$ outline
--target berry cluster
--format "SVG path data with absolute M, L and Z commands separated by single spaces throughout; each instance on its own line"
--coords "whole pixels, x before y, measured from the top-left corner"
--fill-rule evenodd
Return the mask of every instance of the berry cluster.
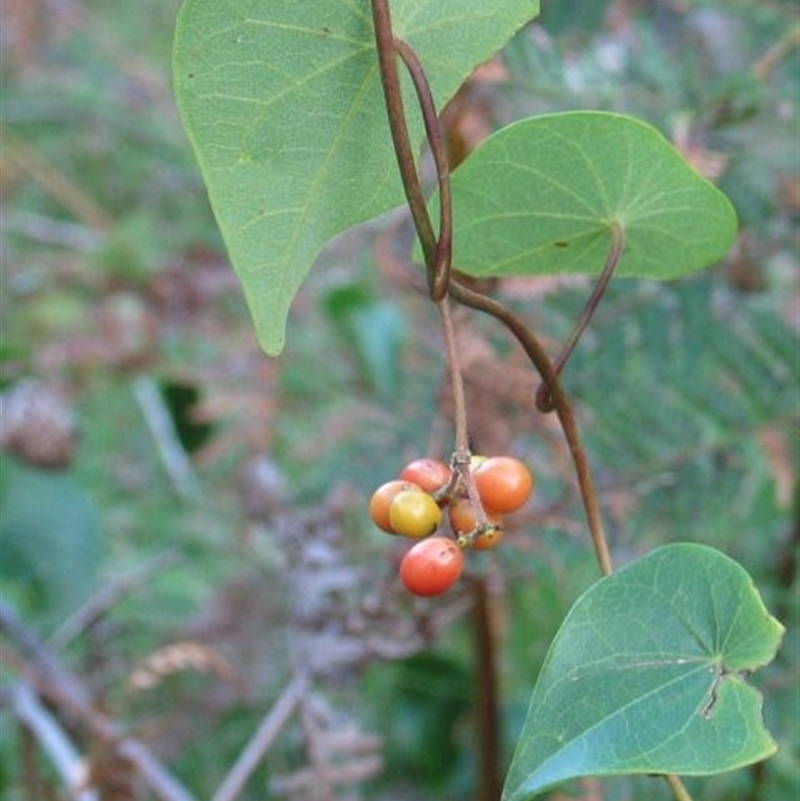
M 403 557 L 400 567 L 400 578 L 409 592 L 424 596 L 438 595 L 451 587 L 463 572 L 465 549 L 483 550 L 493 548 L 502 540 L 504 533 L 503 514 L 518 510 L 530 497 L 533 487 L 533 478 L 527 467 L 517 459 L 506 456 L 485 457 L 473 455 L 466 464 L 453 460 L 452 466 L 431 458 L 420 458 L 409 463 L 400 473 L 397 479 L 384 483 L 373 494 L 368 508 L 374 523 L 385 532 L 420 540 Z M 442 531 L 445 515 L 445 509 L 449 533 Z

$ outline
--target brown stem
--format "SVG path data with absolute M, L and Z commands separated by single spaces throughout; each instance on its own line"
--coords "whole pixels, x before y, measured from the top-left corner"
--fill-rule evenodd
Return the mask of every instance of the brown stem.
M 458 363 L 454 332 L 447 297 L 449 283 L 452 234 L 452 217 L 448 159 L 430 88 L 422 66 L 410 45 L 394 38 L 387 0 L 371 0 L 378 57 L 388 118 L 400 173 L 412 217 L 425 257 L 430 297 L 437 303 L 442 320 L 446 351 L 453 389 L 455 412 L 455 449 L 457 461 L 469 460 L 467 421 L 463 382 Z M 430 147 L 435 161 L 440 193 L 440 237 L 435 236 L 422 192 L 410 142 L 394 54 L 399 54 L 410 74 L 416 91 Z
M 587 302 L 575 327 L 558 355 L 553 361 L 553 368 L 556 375 L 560 375 L 563 368 L 573 352 L 576 346 L 592 318 L 620 260 L 624 246 L 624 235 L 622 227 L 617 221 L 612 221 L 611 226 L 612 242 L 606 261 L 600 276 Z M 536 399 L 537 408 L 546 412 L 554 410 L 553 401 L 549 394 L 547 383 L 543 383 L 537 392 Z
M 437 239 L 431 223 L 421 186 L 408 131 L 400 83 L 395 59 L 396 45 L 392 30 L 388 0 L 372 0 L 373 21 L 379 67 L 390 129 L 402 182 L 413 221 L 424 254 L 430 289 L 435 285 L 434 269 L 437 259 Z
M 474 583 L 474 605 L 472 609 L 476 680 L 475 712 L 477 719 L 477 734 L 476 801 L 496 801 L 500 798 L 502 786 L 499 753 L 500 736 L 495 634 L 492 622 L 491 599 L 486 577 L 478 576 Z
M 593 545 L 601 572 L 606 576 L 613 571 L 595 488 L 572 408 L 560 385 L 558 376 L 593 315 L 622 253 L 623 239 L 621 226 L 612 223 L 612 247 L 602 274 L 573 333 L 559 357 L 553 364 L 534 335 L 512 312 L 498 302 L 451 281 L 452 214 L 448 159 L 430 88 L 422 66 L 410 45 L 393 37 L 388 0 L 372 0 L 373 20 L 380 71 L 390 128 L 405 194 L 425 259 L 429 293 L 439 309 L 442 321 L 448 362 L 453 385 L 455 413 L 455 463 L 463 470 L 467 469 L 469 454 L 465 398 L 448 298 L 448 291 L 460 302 L 490 314 L 503 322 L 516 337 L 543 378 L 544 393 L 537 396 L 537 405 L 544 411 L 556 410 L 573 458 Z M 500 794 L 500 785 L 496 748 L 497 734 L 493 643 L 487 640 L 490 634 L 484 584 L 479 584 L 475 628 L 478 648 L 484 659 L 478 668 L 491 670 L 492 676 L 480 676 L 481 747 L 480 752 L 479 801 L 494 801 Z M 394 54 L 399 54 L 412 78 L 436 168 L 440 195 L 440 231 L 437 239 L 428 213 L 410 141 Z M 677 801 L 692 801 L 678 777 L 666 776 Z
M 452 207 L 449 160 L 439 120 L 428 81 L 421 63 L 412 48 L 405 41 L 394 39 L 395 48 L 408 70 L 414 84 L 421 110 L 427 138 L 435 164 L 440 198 L 439 236 L 436 245 L 434 264 L 429 271 L 430 281 L 429 288 L 432 299 L 437 303 L 448 291 L 450 275 L 452 246 Z
M 455 462 L 469 464 L 470 456 L 466 410 L 466 402 L 463 381 L 458 357 L 458 353 L 449 299 L 446 294 L 437 304 L 442 324 L 446 355 L 452 386 L 454 409 L 455 449 Z
M 562 389 L 553 365 L 546 353 L 534 335 L 516 315 L 496 300 L 469 289 L 453 280 L 450 293 L 459 302 L 489 314 L 504 323 L 515 336 L 539 372 L 547 388 L 568 443 L 577 475 L 590 533 L 598 564 L 603 575 L 611 575 L 613 568 L 602 522 L 598 499 L 577 424 L 569 401 Z M 678 776 L 666 774 L 665 779 L 672 791 L 676 801 L 692 801 L 691 797 Z
M 466 287 L 453 279 L 449 290 L 452 297 L 463 304 L 489 314 L 502 322 L 517 339 L 540 374 L 547 388 L 566 439 L 574 464 L 592 542 L 600 570 L 605 575 L 612 573 L 612 564 L 605 534 L 597 495 L 572 407 L 560 384 L 559 378 L 549 357 L 535 336 L 519 317 L 498 301 Z

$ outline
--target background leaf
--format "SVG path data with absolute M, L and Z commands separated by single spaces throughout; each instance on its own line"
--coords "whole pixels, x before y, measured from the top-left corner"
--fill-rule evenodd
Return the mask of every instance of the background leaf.
M 670 279 L 707 266 L 722 257 L 734 243 L 737 217 L 725 196 L 692 169 L 680 154 L 652 126 L 627 116 L 601 112 L 570 112 L 535 117 L 509 126 L 494 134 L 452 175 L 454 215 L 454 262 L 460 270 L 473 275 L 600 273 L 611 243 L 610 223 L 618 222 L 625 232 L 625 248 L 615 274 Z
M 85 488 L 72 474 L 65 472 L 50 472 L 29 467 L 5 456 L 0 462 L 0 572 L 5 590 L 12 593 L 18 592 L 20 605 L 27 611 L 34 610 L 49 624 L 58 622 L 88 598 L 95 588 L 97 571 L 101 555 L 100 525 L 97 511 Z
M 324 244 L 337 234 L 402 202 L 402 195 L 389 134 L 377 66 L 368 0 L 255 0 L 226 4 L 215 0 L 188 0 L 181 9 L 174 47 L 174 81 L 179 109 L 206 183 L 212 205 L 232 262 L 242 283 L 262 347 L 273 355 L 282 349 L 287 311 L 299 285 Z M 442 106 L 475 66 L 501 47 L 522 24 L 538 13 L 537 0 L 471 0 L 454 5 L 428 0 L 396 0 L 392 5 L 395 34 L 411 43 L 425 66 L 437 102 Z M 413 135 L 421 140 L 421 127 L 413 114 Z M 409 92 L 407 109 L 416 108 Z
M 766 758 L 776 749 L 761 721 L 761 695 L 745 682 L 740 672 L 753 670 L 773 660 L 784 628 L 769 615 L 746 571 L 719 551 L 697 544 L 679 544 L 662 547 L 595 584 L 575 603 L 554 640 L 540 674 L 504 790 L 504 801 L 521 801 L 567 779 L 579 776 L 636 773 L 710 774 L 732 769 Z
M 797 389 L 800 384 L 800 363 L 797 358 L 796 333 L 772 310 L 756 299 L 725 290 L 714 275 L 700 275 L 690 281 L 661 284 L 640 281 L 611 284 L 581 346 L 575 351 L 564 374 L 565 385 L 579 399 L 592 424 L 585 427 L 588 448 L 599 466 L 622 473 L 621 483 L 630 484 L 636 476 L 667 486 L 672 527 L 682 498 L 689 504 L 697 501 L 695 481 L 664 480 L 665 472 L 702 455 L 705 459 L 723 451 L 765 425 L 796 428 L 798 423 Z M 549 309 L 555 312 L 546 323 L 555 337 L 566 337 L 589 292 L 584 287 L 547 300 Z M 730 509 L 730 498 L 723 499 L 721 508 Z M 681 486 L 688 488 L 685 496 L 674 491 Z M 646 494 L 641 486 L 635 490 L 640 498 Z M 719 475 L 714 482 L 721 486 L 725 478 Z M 686 521 L 697 520 L 696 510 Z
M 361 376 L 372 389 L 386 397 L 398 391 L 400 376 L 399 354 L 403 336 L 403 318 L 400 309 L 392 303 L 377 299 L 363 284 L 349 284 L 331 289 L 324 298 L 324 306 L 348 353 L 352 353 L 358 363 Z

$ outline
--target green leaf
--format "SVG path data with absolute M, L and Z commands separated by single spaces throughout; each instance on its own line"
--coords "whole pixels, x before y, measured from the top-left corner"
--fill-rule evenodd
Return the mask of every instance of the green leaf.
M 739 536 L 747 527 L 735 505 L 746 502 L 748 494 L 735 486 L 756 468 L 752 459 L 732 456 L 736 449 L 753 441 L 756 432 L 766 424 L 781 428 L 798 425 L 797 389 L 800 384 L 800 361 L 797 357 L 797 333 L 756 294 L 743 294 L 723 285 L 710 273 L 693 279 L 664 284 L 623 282 L 609 288 L 591 323 L 591 334 L 572 355 L 564 377 L 571 391 L 592 413 L 592 425 L 586 430 L 586 444 L 598 471 L 614 470 L 618 481 L 646 481 L 635 493 L 639 504 L 647 505 L 653 497 L 663 497 L 664 524 L 680 531 L 679 519 L 686 523 L 697 517 L 696 507 L 703 505 L 704 517 L 713 510 L 697 490 L 695 470 L 709 468 L 708 486 L 719 485 L 712 504 L 719 506 L 717 518 L 726 528 L 734 517 L 739 525 L 727 536 Z M 542 328 L 565 337 L 585 303 L 587 290 L 576 288 L 548 298 Z M 720 543 L 705 525 L 701 527 L 709 542 Z
M 454 264 L 464 272 L 478 276 L 522 274 L 600 273 L 610 248 L 612 224 L 617 223 L 624 233 L 625 247 L 615 275 L 670 279 L 702 268 L 721 258 L 733 243 L 737 226 L 735 212 L 726 197 L 692 168 L 658 131 L 641 121 L 621 115 L 598 112 L 571 112 L 531 118 L 511 125 L 490 137 L 452 176 L 454 220 Z
M 332 289 L 324 298 L 324 306 L 334 325 L 348 349 L 356 357 L 364 377 L 375 391 L 387 397 L 397 392 L 400 378 L 399 354 L 404 328 L 402 315 L 398 307 L 390 303 L 376 300 L 368 290 L 359 284 L 349 284 Z
M 173 53 L 175 91 L 181 116 L 208 188 L 210 200 L 234 266 L 243 285 L 261 345 L 271 355 L 281 351 L 288 308 L 303 279 L 324 244 L 335 235 L 400 203 L 403 198 L 388 128 L 379 76 L 368 0 L 186 0 L 179 16 Z M 395 35 L 411 43 L 424 64 L 438 105 L 443 106 L 474 67 L 502 46 L 522 24 L 538 13 L 538 0 L 459 0 L 458 4 L 429 0 L 392 0 Z M 412 113 L 413 141 L 421 141 L 422 126 Z M 416 108 L 408 80 L 406 109 Z
M 776 749 L 761 720 L 761 694 L 745 682 L 745 675 L 773 660 L 784 628 L 769 615 L 748 574 L 739 565 L 717 550 L 694 544 L 676 544 L 660 548 L 592 586 L 573 606 L 552 644 L 542 668 L 504 788 L 503 801 L 524 801 L 552 786 L 577 776 L 639 773 L 699 775 L 721 772 L 762 760 Z
M 38 613 L 49 623 L 59 622 L 88 598 L 95 588 L 101 549 L 100 525 L 96 507 L 83 486 L 72 474 L 65 472 L 49 472 L 29 467 L 9 458 L 2 458 L 0 464 L 0 574 L 10 590 L 18 581 L 24 589 L 23 606 Z

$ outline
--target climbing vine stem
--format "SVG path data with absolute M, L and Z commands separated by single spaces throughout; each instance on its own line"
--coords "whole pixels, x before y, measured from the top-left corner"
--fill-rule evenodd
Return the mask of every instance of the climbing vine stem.
M 388 0 L 372 0 L 373 21 L 378 59 L 389 125 L 402 182 L 415 228 L 425 258 L 429 295 L 439 308 L 449 371 L 451 378 L 454 404 L 456 461 L 463 465 L 468 464 L 468 431 L 465 396 L 450 312 L 448 294 L 450 278 L 452 223 L 449 162 L 431 90 L 422 65 L 409 44 L 395 38 L 392 29 Z M 402 60 L 412 79 L 436 169 L 440 198 L 439 234 L 435 235 L 423 193 L 409 135 L 397 66 L 397 55 Z
M 624 238 L 621 225 L 611 222 L 612 241 L 605 266 L 574 330 L 557 357 L 552 361 L 533 333 L 517 315 L 497 300 L 467 287 L 451 275 L 452 219 L 449 161 L 431 91 L 423 66 L 409 44 L 393 36 L 388 0 L 371 0 L 377 55 L 390 130 L 406 198 L 425 261 L 428 291 L 440 314 L 449 372 L 452 380 L 455 426 L 455 446 L 454 465 L 466 475 L 468 489 L 472 489 L 469 474 L 469 447 L 465 397 L 450 307 L 450 298 L 496 318 L 516 337 L 544 382 L 536 396 L 537 408 L 544 412 L 554 411 L 558 417 L 574 464 L 592 542 L 601 573 L 609 576 L 613 568 L 596 491 L 572 406 L 560 384 L 559 375 L 591 319 L 609 283 L 624 248 Z M 412 79 L 436 170 L 440 201 L 439 232 L 435 233 L 428 211 L 409 134 L 397 64 L 399 56 Z M 664 776 L 676 801 L 692 801 L 678 776 Z M 494 759 L 488 763 L 493 771 Z
M 396 65 L 394 39 L 391 26 L 391 19 L 387 0 L 371 0 L 378 61 L 389 124 L 398 166 L 410 211 L 427 263 L 433 263 L 436 247 L 436 236 L 433 230 L 422 191 L 408 131 L 400 81 Z
M 520 318 L 503 304 L 496 300 L 466 287 L 454 279 L 450 287 L 451 296 L 459 302 L 495 317 L 514 335 L 543 379 L 566 439 L 574 465 L 593 545 L 600 570 L 605 575 L 611 574 L 613 568 L 602 519 L 598 498 L 572 406 L 562 388 L 556 371 L 548 355 L 534 334 Z
M 459 301 L 496 317 L 516 336 L 541 376 L 565 434 L 575 466 L 593 545 L 601 572 L 606 575 L 612 571 L 612 565 L 596 493 L 572 407 L 559 384 L 557 370 L 535 336 L 521 320 L 502 304 L 451 279 L 449 273 L 449 257 L 452 221 L 450 211 L 449 171 L 438 119 L 423 68 L 410 46 L 395 39 L 392 31 L 388 0 L 372 0 L 373 19 L 379 63 L 389 124 L 403 185 L 426 262 L 429 290 L 440 311 L 454 396 L 457 460 L 467 453 L 467 426 L 463 382 L 458 365 L 456 344 L 448 303 L 448 293 Z M 409 137 L 396 62 L 398 52 L 408 68 L 415 86 L 441 186 L 445 186 L 447 211 L 441 219 L 446 228 L 437 240 L 427 210 Z M 612 254 L 604 272 L 608 277 L 600 282 L 601 287 L 594 302 L 590 298 L 587 322 L 618 259 Z M 443 274 L 446 293 L 438 297 Z M 614 239 L 621 251 L 621 233 Z M 582 330 L 580 322 L 576 339 Z
M 432 300 L 438 302 L 444 297 L 448 290 L 450 275 L 452 247 L 452 210 L 449 159 L 432 95 L 423 67 L 412 48 L 405 41 L 394 39 L 395 48 L 408 70 L 416 90 L 428 141 L 436 169 L 440 208 L 439 233 L 434 255 L 434 263 L 429 271 L 432 275 L 428 285 Z

